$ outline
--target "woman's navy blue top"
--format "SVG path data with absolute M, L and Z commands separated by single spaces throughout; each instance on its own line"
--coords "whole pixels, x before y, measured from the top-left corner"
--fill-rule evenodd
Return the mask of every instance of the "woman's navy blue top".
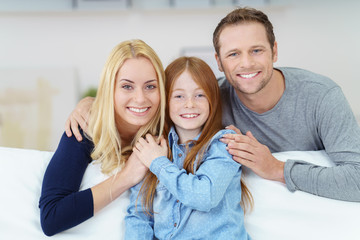
M 79 224 L 93 216 L 94 209 L 92 192 L 90 188 L 82 191 L 79 191 L 83 176 L 88 165 L 92 160 L 90 156 L 93 149 L 93 143 L 85 137 L 82 132 L 83 138 L 82 142 L 78 142 L 74 136 L 69 138 L 64 133 L 61 139 L 59 145 L 46 169 L 42 185 L 42 189 L 39 203 L 41 223 L 43 231 L 47 236 L 51 236 L 62 231 L 66 230 Z

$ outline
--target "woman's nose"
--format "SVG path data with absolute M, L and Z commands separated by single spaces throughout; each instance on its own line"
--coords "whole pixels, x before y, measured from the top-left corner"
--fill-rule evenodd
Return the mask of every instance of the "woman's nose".
M 139 89 L 135 91 L 135 100 L 136 102 L 140 102 L 140 103 L 145 101 L 146 98 L 144 93 L 143 90 Z

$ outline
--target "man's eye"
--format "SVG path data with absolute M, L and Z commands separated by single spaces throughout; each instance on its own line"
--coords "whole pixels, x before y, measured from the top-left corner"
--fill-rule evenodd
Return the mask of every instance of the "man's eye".
M 233 57 L 239 55 L 236 53 L 230 53 L 229 56 Z
M 253 52 L 254 54 L 258 54 L 259 53 L 263 51 L 260 49 L 254 49 Z

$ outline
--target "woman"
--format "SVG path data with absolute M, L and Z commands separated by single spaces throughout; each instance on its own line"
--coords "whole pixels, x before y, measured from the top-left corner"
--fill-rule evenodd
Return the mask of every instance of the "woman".
M 79 142 L 73 137 L 69 138 L 63 135 L 56 151 L 48 166 L 44 176 L 41 195 L 39 203 L 42 229 L 46 235 L 50 236 L 75 226 L 88 219 L 131 187 L 141 181 L 147 170 L 137 158 L 132 155 L 133 144 L 141 137 L 148 133 L 160 136 L 164 125 L 165 107 L 164 71 L 160 60 L 152 48 L 141 40 L 123 41 L 113 49 L 104 67 L 96 98 L 91 108 L 87 133 L 81 132 L 83 141 Z M 102 172 L 113 176 L 97 185 L 82 191 L 78 191 L 88 163 L 93 160 L 101 163 Z

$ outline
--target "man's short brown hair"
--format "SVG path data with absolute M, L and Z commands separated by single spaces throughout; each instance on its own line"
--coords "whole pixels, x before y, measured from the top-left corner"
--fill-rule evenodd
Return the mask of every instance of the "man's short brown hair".
M 273 27 L 266 14 L 256 9 L 252 8 L 239 8 L 234 10 L 221 20 L 217 26 L 213 34 L 213 44 L 216 52 L 219 56 L 220 46 L 219 39 L 220 35 L 223 29 L 231 25 L 235 25 L 248 22 L 257 22 L 262 24 L 265 28 L 268 40 L 272 50 L 275 42 L 275 36 L 273 32 Z

